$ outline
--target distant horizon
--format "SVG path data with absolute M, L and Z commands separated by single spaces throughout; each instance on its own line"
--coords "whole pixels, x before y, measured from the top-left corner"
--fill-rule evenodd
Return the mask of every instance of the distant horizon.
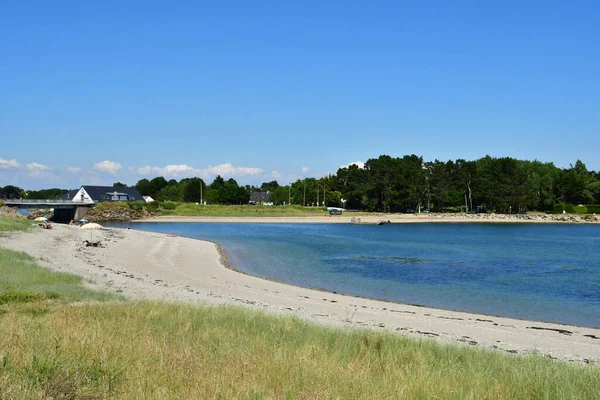
M 0 184 L 12 183 L 26 188 L 73 187 L 82 184 L 107 184 L 119 180 L 132 185 L 143 176 L 226 176 L 248 185 L 274 179 L 286 183 L 308 176 L 324 176 L 347 164 L 387 154 L 397 157 L 414 153 L 429 161 L 491 156 L 550 162 L 563 169 L 581 159 L 590 170 L 600 170 L 600 111 L 600 45 L 600 3 L 583 0 L 574 4 L 561 2 L 505 2 L 498 4 L 460 4 L 438 1 L 421 5 L 382 1 L 367 5 L 337 1 L 324 3 L 308 1 L 297 3 L 252 2 L 166 4 L 151 2 L 69 2 L 60 4 L 12 2 L 3 6 L 3 23 L 0 27 L 0 141 Z

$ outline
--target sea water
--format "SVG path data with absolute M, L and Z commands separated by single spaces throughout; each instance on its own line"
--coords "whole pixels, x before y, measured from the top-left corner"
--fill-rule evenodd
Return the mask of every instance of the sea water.
M 371 225 L 331 224 L 210 223 L 133 223 L 127 225 L 134 229 L 169 233 L 217 242 L 223 246 L 231 264 L 244 272 L 301 286 L 390 301 L 454 310 L 591 327 L 600 327 L 600 225 L 435 223 Z

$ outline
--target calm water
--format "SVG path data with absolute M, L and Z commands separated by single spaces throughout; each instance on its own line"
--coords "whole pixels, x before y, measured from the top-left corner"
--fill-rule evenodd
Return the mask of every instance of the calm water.
M 398 224 L 379 226 L 318 224 L 176 223 L 134 223 L 130 228 L 160 232 L 174 232 L 180 235 L 214 241 L 223 245 L 232 264 L 246 272 L 302 286 L 379 299 L 439 308 L 595 327 L 600 326 L 600 226 L 499 224 Z

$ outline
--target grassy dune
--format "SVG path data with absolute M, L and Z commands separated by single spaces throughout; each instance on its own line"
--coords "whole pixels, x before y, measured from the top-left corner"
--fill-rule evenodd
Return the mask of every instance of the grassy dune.
M 23 231 L 31 228 L 36 223 L 30 220 L 25 219 L 2 217 L 0 217 L 0 236 L 6 232 L 13 231 Z
M 366 331 L 349 331 L 311 325 L 293 318 L 281 318 L 229 307 L 210 308 L 143 302 L 121 304 L 61 305 L 40 314 L 28 312 L 21 307 L 13 307 L 0 316 L 0 360 L 0 395 L 6 398 L 29 398 L 75 394 L 79 396 L 114 396 L 127 399 L 148 398 L 403 398 L 501 398 L 512 399 L 583 398 L 596 399 L 600 390 L 600 371 L 597 367 L 570 365 L 538 357 L 518 357 L 482 350 L 445 345 Z
M 446 345 L 364 330 L 345 330 L 306 323 L 295 318 L 274 316 L 233 307 L 202 307 L 168 303 L 122 301 L 111 295 L 89 291 L 83 287 L 80 278 L 67 274 L 57 274 L 41 268 L 26 254 L 0 249 L 0 399 L 89 399 L 112 398 L 126 399 L 269 398 L 304 399 L 356 398 L 523 399 L 597 399 L 600 392 L 600 369 L 596 366 L 573 365 L 537 356 L 515 356 L 480 349 Z

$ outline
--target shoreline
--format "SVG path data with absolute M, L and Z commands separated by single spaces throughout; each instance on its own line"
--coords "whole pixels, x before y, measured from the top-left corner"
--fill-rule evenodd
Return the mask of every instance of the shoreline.
M 360 224 L 376 224 L 380 222 L 399 223 L 481 223 L 504 224 L 555 224 L 600 225 L 600 217 L 594 215 L 593 219 L 583 219 L 578 216 L 568 215 L 549 216 L 545 215 L 524 216 L 487 214 L 454 215 L 444 214 L 422 214 L 418 215 L 412 214 L 371 215 L 355 217 L 348 213 L 344 215 L 328 216 L 323 215 L 319 216 L 288 217 L 284 216 L 268 217 L 222 217 L 200 216 L 159 216 L 143 219 L 128 221 L 132 223 L 145 223 L 149 222 L 160 223 L 178 223 L 182 222 L 191 223 L 295 223 L 352 224 L 354 219 L 360 219 Z
M 350 298 L 368 300 L 386 303 L 393 305 L 399 305 L 424 308 L 441 312 L 455 312 L 493 318 L 502 318 L 520 321 L 549 324 L 573 328 L 589 329 L 600 330 L 600 326 L 588 327 L 557 322 L 537 320 L 529 320 L 524 318 L 506 317 L 499 315 L 474 313 L 467 311 L 429 306 L 421 304 L 393 302 L 394 301 L 365 296 L 355 295 L 323 289 L 293 284 L 273 278 L 252 274 L 241 270 L 229 262 L 228 256 L 223 246 L 219 243 L 208 240 L 198 239 L 182 235 L 178 236 L 193 240 L 209 242 L 214 244 L 219 254 L 220 261 L 223 267 L 240 274 L 275 283 L 329 294 L 333 294 Z M 121 228 L 110 228 L 113 229 L 123 229 Z
M 101 248 L 77 246 L 75 241 L 90 234 L 72 226 L 65 225 L 49 231 L 39 229 L 0 238 L 0 246 L 31 254 L 41 265 L 57 271 L 68 272 L 83 276 L 88 286 L 121 294 L 132 299 L 149 299 L 210 305 L 230 304 L 257 309 L 270 313 L 291 315 L 322 324 L 354 328 L 359 327 L 400 333 L 419 338 L 429 338 L 444 342 L 496 349 L 510 353 L 523 354 L 533 352 L 561 360 L 594 363 L 600 362 L 600 329 L 485 315 L 370 299 L 315 289 L 305 288 L 240 272 L 230 265 L 223 249 L 218 244 L 191 238 L 128 229 L 110 228 L 94 232 L 94 237 L 100 238 L 106 246 Z

